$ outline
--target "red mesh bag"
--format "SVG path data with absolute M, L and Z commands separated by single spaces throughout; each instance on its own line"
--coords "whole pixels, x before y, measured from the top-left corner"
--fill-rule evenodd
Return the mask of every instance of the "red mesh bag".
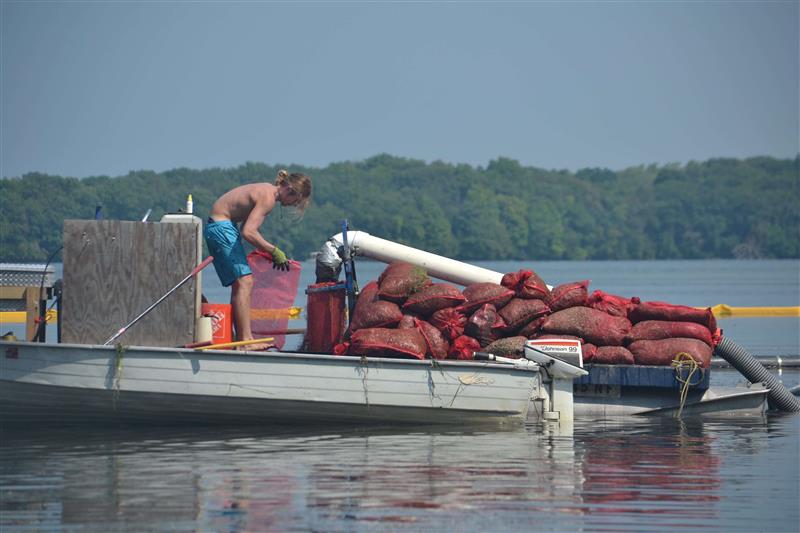
M 633 355 L 635 363 L 641 365 L 669 366 L 679 353 L 687 353 L 703 368 L 709 368 L 713 349 L 701 340 L 689 338 L 671 338 L 659 340 L 640 340 L 632 343 L 627 347 Z
M 431 284 L 431 280 L 424 269 L 418 266 L 403 262 L 395 262 L 388 265 L 378 279 L 379 291 L 380 297 L 398 304 L 402 304 L 408 296 L 419 291 L 425 287 Z
M 456 306 L 464 302 L 466 298 L 457 287 L 444 283 L 434 283 L 409 296 L 403 305 L 403 310 L 411 311 L 425 317 L 429 316 L 436 311 L 440 309 Z
M 449 344 L 440 331 L 429 323 L 423 320 L 415 319 L 415 325 L 425 340 L 428 348 L 427 354 L 434 359 L 441 360 L 447 358 Z
M 517 333 L 519 335 L 525 336 L 530 339 L 535 337 L 540 334 L 541 325 L 544 321 L 546 317 L 541 317 L 533 320 L 521 328 Z
M 501 285 L 515 291 L 516 292 L 528 278 L 530 278 L 534 273 L 530 270 L 521 269 L 516 272 L 510 272 L 503 275 L 501 281 Z
M 453 340 L 464 334 L 464 328 L 467 322 L 467 318 L 462 312 L 455 308 L 444 308 L 433 313 L 430 318 L 430 323 L 444 334 L 448 339 Z
M 588 298 L 588 304 L 587 306 L 607 313 L 614 316 L 619 316 L 628 318 L 628 314 L 631 309 L 641 302 L 638 297 L 626 298 L 620 296 L 608 294 L 596 289 Z
M 582 338 L 572 335 L 568 335 L 560 334 L 562 335 L 554 334 L 546 334 L 542 333 L 536 335 L 531 338 L 534 339 L 541 339 L 545 340 L 550 339 L 558 339 L 577 340 L 583 342 Z
M 517 297 L 529 299 L 540 299 L 547 300 L 550 295 L 550 291 L 544 281 L 534 271 L 522 269 L 515 273 L 506 273 L 501 280 L 501 285 L 506 287 L 512 289 Z
M 478 340 L 481 346 L 486 346 L 501 336 L 502 332 L 506 327 L 505 323 L 498 313 L 494 305 L 488 303 L 483 305 L 480 309 L 474 312 L 469 318 L 465 327 L 465 334 Z
M 597 347 L 593 344 L 589 343 L 582 343 L 581 347 L 582 351 L 582 359 L 584 363 L 594 362 L 593 360 L 595 356 L 597 351 Z
M 557 312 L 546 317 L 541 326 L 541 332 L 572 335 L 582 338 L 586 341 L 599 346 L 615 346 L 622 345 L 631 328 L 631 322 L 623 317 L 618 317 L 587 307 L 572 307 Z
M 399 357 L 424 359 L 427 351 L 427 345 L 424 338 L 417 329 L 405 329 L 365 328 L 357 331 L 352 335 L 348 355 L 361 355 L 379 357 Z
M 335 355 L 346 355 L 349 349 L 350 343 L 351 342 L 343 342 L 345 343 L 340 343 L 335 345 L 333 349 L 334 356 Z
M 677 337 L 680 338 L 694 338 L 702 341 L 712 347 L 714 346 L 711 333 L 704 325 L 693 322 L 678 322 L 655 320 L 647 320 L 634 324 L 627 338 L 628 343 L 640 340 L 658 340 Z
M 479 342 L 475 339 L 465 335 L 463 335 L 456 338 L 453 342 L 448 353 L 448 359 L 469 360 L 473 360 L 475 352 L 481 349 Z
M 715 332 L 717 328 L 716 320 L 710 308 L 701 309 L 680 305 L 676 305 L 664 302 L 652 301 L 648 302 L 642 302 L 631 309 L 628 316 L 632 323 L 636 323 L 647 320 L 679 321 L 692 322 L 702 324 L 707 327 L 709 331 Z
M 246 257 L 253 275 L 254 282 L 251 297 L 251 329 L 254 336 L 269 336 L 273 338 L 272 344 L 279 349 L 283 348 L 285 341 L 285 335 L 274 333 L 278 331 L 286 331 L 288 324 L 288 309 L 294 305 L 301 273 L 301 263 L 289 260 L 289 270 L 285 271 L 273 268 L 272 255 L 259 250 L 255 250 Z
M 514 295 L 514 291 L 496 283 L 486 282 L 482 282 L 469 285 L 462 291 L 466 299 L 465 303 L 460 306 L 465 314 L 469 314 L 485 304 L 491 304 L 497 309 L 502 308 Z
M 713 347 L 716 347 L 721 341 L 723 337 L 723 333 L 722 329 L 717 328 L 717 329 L 712 336 L 712 339 Z
M 484 351 L 498 356 L 510 358 L 522 358 L 524 345 L 527 340 L 527 338 L 523 336 L 514 336 L 500 339 L 494 341 L 485 347 Z
M 629 350 L 621 346 L 599 346 L 601 347 L 596 347 L 595 352 L 590 361 L 595 364 L 625 364 L 629 365 L 634 364 L 634 356 Z
M 376 281 L 371 281 L 361 288 L 357 299 L 354 311 L 354 316 L 362 309 L 375 302 L 379 300 L 378 295 L 378 285 Z
M 553 312 L 571 307 L 580 306 L 587 306 L 588 300 L 588 290 L 589 280 L 585 280 L 577 282 L 569 283 L 560 285 L 552 289 L 550 297 L 547 301 L 550 308 Z
M 403 315 L 396 303 L 383 300 L 378 300 L 365 308 L 363 314 L 353 316 L 354 320 L 351 324 L 351 331 L 364 328 L 387 327 L 394 326 L 401 320 Z
M 361 329 L 394 326 L 402 319 L 403 314 L 397 304 L 387 301 L 378 299 L 378 286 L 374 281 L 370 281 L 360 292 L 353 314 L 350 324 L 350 331 L 353 332 Z
M 415 323 L 416 315 L 409 313 L 403 313 L 403 315 L 397 326 L 398 329 L 408 329 L 416 327 Z
M 535 319 L 549 313 L 550 309 L 544 301 L 539 299 L 533 300 L 518 298 L 513 298 L 497 313 L 502 317 L 506 324 L 507 331 L 515 331 Z

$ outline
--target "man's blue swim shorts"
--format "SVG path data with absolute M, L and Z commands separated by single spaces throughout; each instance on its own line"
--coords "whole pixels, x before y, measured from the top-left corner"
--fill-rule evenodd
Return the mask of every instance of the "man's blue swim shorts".
M 252 273 L 246 258 L 238 228 L 234 223 L 228 220 L 215 222 L 209 219 L 204 231 L 205 239 L 210 253 L 214 258 L 213 264 L 223 286 L 227 287 L 231 285 L 239 278 Z

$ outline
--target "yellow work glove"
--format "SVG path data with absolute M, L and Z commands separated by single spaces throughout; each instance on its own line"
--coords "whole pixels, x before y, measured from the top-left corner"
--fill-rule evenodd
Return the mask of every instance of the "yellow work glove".
M 273 268 L 276 268 L 280 270 L 287 271 L 289 270 L 289 262 L 284 252 L 280 250 L 276 245 L 271 253 L 273 262 Z

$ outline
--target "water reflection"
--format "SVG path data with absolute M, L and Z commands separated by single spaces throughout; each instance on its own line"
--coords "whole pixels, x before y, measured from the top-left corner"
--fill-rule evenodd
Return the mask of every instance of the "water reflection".
M 696 503 L 718 501 L 720 484 L 719 468 L 721 460 L 712 447 L 714 437 L 705 433 L 703 425 L 670 419 L 658 422 L 664 425 L 657 431 L 610 431 L 606 428 L 598 435 L 587 436 L 582 441 L 583 453 L 582 468 L 585 478 L 581 491 L 583 502 L 595 506 L 596 511 L 605 513 L 642 512 L 673 515 L 673 517 L 686 517 L 711 519 L 716 517 L 715 507 Z
M 151 529 L 235 531 L 442 529 L 455 530 L 608 529 L 662 530 L 667 527 L 731 524 L 725 501 L 731 479 L 760 483 L 753 471 L 737 468 L 740 457 L 793 452 L 767 445 L 770 437 L 789 444 L 798 440 L 797 417 L 778 420 L 779 431 L 769 434 L 773 421 L 763 418 L 728 420 L 658 420 L 581 422 L 570 428 L 538 424 L 502 431 L 358 429 L 336 430 L 257 429 L 170 431 L 113 431 L 5 434 L 2 440 L 2 531 L 24 526 L 44 528 L 54 525 L 137 531 Z M 762 520 L 754 506 L 740 511 Z M 798 514 L 790 508 L 785 521 Z

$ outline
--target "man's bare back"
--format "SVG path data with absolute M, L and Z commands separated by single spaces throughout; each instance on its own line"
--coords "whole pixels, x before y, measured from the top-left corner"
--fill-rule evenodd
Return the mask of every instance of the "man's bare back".
M 258 230 L 266 217 L 276 205 L 278 189 L 275 185 L 267 183 L 255 183 L 239 186 L 229 191 L 220 197 L 212 206 L 210 217 L 215 221 L 229 220 L 235 223 L 242 223 L 241 231 L 242 237 L 256 248 L 265 252 L 272 253 L 275 247 L 263 238 Z
M 236 223 L 245 222 L 256 207 L 269 213 L 274 207 L 276 200 L 277 186 L 267 183 L 254 183 L 240 186 L 229 191 L 223 195 L 213 204 L 210 215 L 215 221 L 230 220 Z

